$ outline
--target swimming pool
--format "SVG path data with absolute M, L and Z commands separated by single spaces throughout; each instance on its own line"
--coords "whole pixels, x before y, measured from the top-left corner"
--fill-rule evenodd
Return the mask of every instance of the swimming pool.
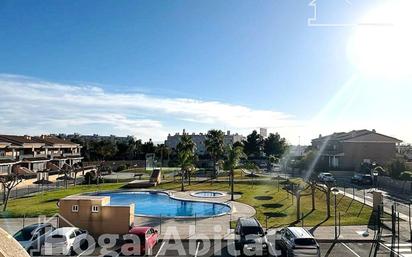
M 210 191 L 198 191 L 200 192 L 195 192 L 191 194 L 192 196 L 206 198 L 211 198 L 220 197 L 224 196 L 224 194 L 220 192 Z
M 135 206 L 135 215 L 142 216 L 153 216 L 174 217 L 208 217 L 222 215 L 230 212 L 231 208 L 227 204 L 182 200 L 176 199 L 163 192 L 134 192 L 123 191 L 119 192 L 105 192 L 94 194 L 101 196 L 110 196 L 110 205 L 128 205 L 134 202 Z

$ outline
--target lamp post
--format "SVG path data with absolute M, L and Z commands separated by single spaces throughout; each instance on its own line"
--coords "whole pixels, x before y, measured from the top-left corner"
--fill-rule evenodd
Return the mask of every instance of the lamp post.
M 334 225 L 335 235 L 335 239 L 336 241 L 338 236 L 337 229 L 337 195 L 339 192 L 340 191 L 336 188 L 332 188 L 331 190 L 334 196 Z

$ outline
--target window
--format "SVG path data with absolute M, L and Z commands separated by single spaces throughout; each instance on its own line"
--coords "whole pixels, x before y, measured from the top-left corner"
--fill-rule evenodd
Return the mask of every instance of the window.
M 97 205 L 93 205 L 92 208 L 92 212 L 96 213 L 99 212 L 99 206 Z
M 77 205 L 72 205 L 72 212 L 78 212 L 79 210 L 79 206 Z

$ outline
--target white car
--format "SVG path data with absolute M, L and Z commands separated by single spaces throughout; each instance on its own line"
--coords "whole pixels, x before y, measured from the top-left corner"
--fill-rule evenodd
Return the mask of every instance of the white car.
M 30 253 L 32 251 L 39 251 L 44 242 L 46 236 L 55 230 L 54 226 L 49 223 L 39 223 L 35 224 L 32 224 L 23 228 L 17 232 L 15 233 L 13 237 L 22 245 L 22 247 Z
M 322 182 L 335 182 L 335 179 L 331 173 L 323 172 L 325 173 L 321 173 L 318 175 L 318 179 Z
M 82 250 L 80 248 L 83 244 L 87 242 L 88 235 L 89 235 L 87 231 L 74 227 L 63 227 L 55 230 L 46 237 L 44 244 L 41 251 L 42 255 L 71 255 L 75 253 L 81 254 Z

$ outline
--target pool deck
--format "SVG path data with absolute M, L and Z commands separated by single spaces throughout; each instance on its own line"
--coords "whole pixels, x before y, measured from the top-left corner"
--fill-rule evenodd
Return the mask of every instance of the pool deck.
M 176 238 L 177 234 L 182 239 L 203 239 L 207 238 L 220 239 L 227 237 L 231 232 L 230 222 L 237 220 L 240 217 L 253 217 L 256 213 L 254 208 L 248 205 L 230 200 L 230 195 L 225 192 L 225 196 L 215 197 L 197 197 L 190 195 L 195 191 L 187 191 L 183 192 L 177 191 L 162 191 L 168 193 L 173 197 L 180 199 L 206 202 L 221 203 L 228 204 L 232 210 L 230 214 L 207 218 L 171 218 L 149 217 L 135 217 L 135 225 L 140 226 L 153 226 L 160 232 L 161 238 Z M 239 199 L 241 195 L 235 195 L 235 199 Z
M 254 208 L 248 205 L 242 203 L 230 201 L 230 195 L 226 194 L 223 196 L 214 198 L 196 197 L 189 195 L 195 191 L 187 191 L 185 192 L 175 191 L 149 190 L 152 191 L 160 191 L 169 193 L 173 197 L 186 200 L 220 203 L 228 204 L 232 209 L 231 213 L 215 217 L 205 218 L 177 218 L 143 217 L 135 217 L 135 226 L 151 226 L 158 230 L 162 239 L 174 238 L 187 239 L 220 239 L 227 238 L 230 234 L 232 230 L 230 226 L 231 222 L 235 221 L 240 217 L 249 217 L 254 216 L 256 212 Z M 20 218 L 16 218 L 0 219 L 0 228 L 2 228 L 11 234 L 15 233 L 25 225 L 41 222 L 51 222 L 45 217 L 41 217 L 41 221 L 37 218 L 28 218 L 24 219 Z M 57 224 L 56 218 L 52 218 L 52 223 Z M 129 191 L 149 191 L 147 190 L 139 190 L 135 189 Z M 235 199 L 239 199 L 241 195 L 235 195 Z

